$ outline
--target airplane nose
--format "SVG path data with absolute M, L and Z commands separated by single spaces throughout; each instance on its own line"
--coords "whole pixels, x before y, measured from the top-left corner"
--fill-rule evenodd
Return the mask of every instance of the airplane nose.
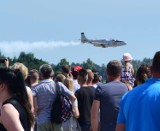
M 123 45 L 127 45 L 128 44 L 124 42 Z

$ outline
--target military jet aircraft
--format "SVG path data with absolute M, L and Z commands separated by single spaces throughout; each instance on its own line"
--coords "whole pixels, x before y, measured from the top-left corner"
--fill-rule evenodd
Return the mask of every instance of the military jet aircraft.
M 115 40 L 114 39 L 108 40 L 103 39 L 99 40 L 95 40 L 87 39 L 84 33 L 82 31 L 81 36 L 81 42 L 84 43 L 88 43 L 98 47 L 104 47 L 102 48 L 111 47 L 115 47 L 125 45 L 127 44 L 123 41 Z

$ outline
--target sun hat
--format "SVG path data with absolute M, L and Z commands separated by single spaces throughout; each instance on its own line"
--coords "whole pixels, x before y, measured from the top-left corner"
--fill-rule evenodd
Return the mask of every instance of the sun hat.
M 130 53 L 124 53 L 123 56 L 122 60 L 125 61 L 129 61 L 133 60 L 133 58 Z

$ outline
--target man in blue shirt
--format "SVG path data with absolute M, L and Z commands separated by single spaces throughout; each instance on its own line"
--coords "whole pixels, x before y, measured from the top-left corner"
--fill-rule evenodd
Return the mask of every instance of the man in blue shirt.
M 107 79 L 109 82 L 105 84 L 99 84 L 97 88 L 96 88 L 94 100 L 92 106 L 91 114 L 92 130 L 94 131 L 98 131 L 99 121 L 98 122 L 99 114 L 99 109 L 100 111 L 100 131 L 115 131 L 117 118 L 120 105 L 120 101 L 122 96 L 127 92 L 128 92 L 128 89 L 126 85 L 120 81 L 122 66 L 120 62 L 116 60 L 112 60 L 114 61 L 110 61 L 107 65 L 106 71 Z
M 160 122 L 159 124 L 160 118 L 160 51 L 157 51 L 153 59 L 153 61 L 151 69 L 152 74 L 152 78 L 148 79 L 145 83 L 138 86 L 131 91 L 127 94 L 122 97 L 119 114 L 118 117 L 116 131 L 160 131 Z

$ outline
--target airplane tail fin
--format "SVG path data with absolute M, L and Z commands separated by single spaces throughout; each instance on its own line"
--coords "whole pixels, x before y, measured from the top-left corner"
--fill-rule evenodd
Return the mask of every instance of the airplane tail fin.
M 83 43 L 88 42 L 88 40 L 83 32 L 81 34 L 81 42 Z

